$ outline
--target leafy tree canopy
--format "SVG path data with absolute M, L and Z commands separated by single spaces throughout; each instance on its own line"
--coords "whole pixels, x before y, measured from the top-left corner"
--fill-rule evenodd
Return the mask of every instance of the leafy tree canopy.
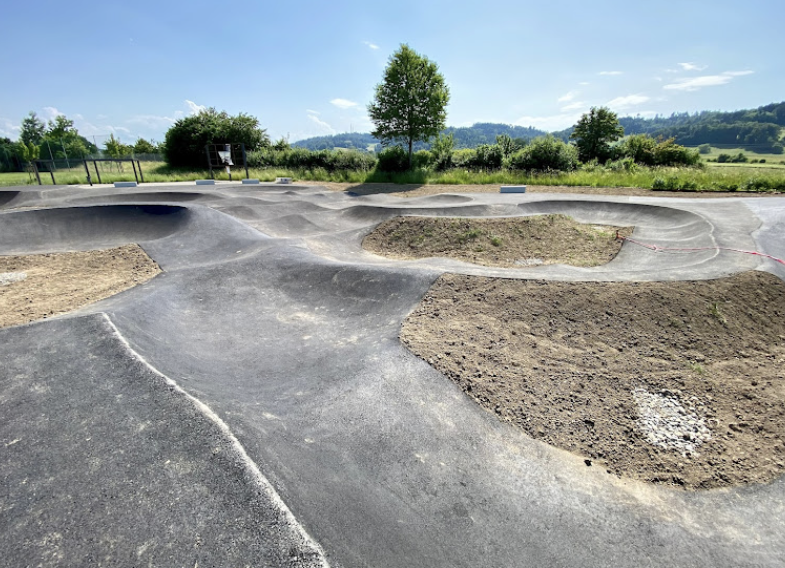
M 164 154 L 168 165 L 175 167 L 184 167 L 203 168 L 207 166 L 205 148 L 208 144 L 244 143 L 247 151 L 254 151 L 270 145 L 270 141 L 265 129 L 260 128 L 258 118 L 242 113 L 232 117 L 224 111 L 219 112 L 214 108 L 209 108 L 194 115 L 180 119 L 166 132 Z
M 624 128 L 620 125 L 617 115 L 605 107 L 592 107 L 589 112 L 583 115 L 575 126 L 573 132 L 570 137 L 576 140 L 580 160 L 585 162 L 594 159 L 604 161 L 612 156 L 610 144 L 624 135 Z
M 31 143 L 36 145 L 40 145 L 43 139 L 46 129 L 46 124 L 35 114 L 37 113 L 31 111 L 28 116 L 22 120 L 20 132 L 20 141 L 27 145 Z
M 134 153 L 139 154 L 150 154 L 158 152 L 158 149 L 154 143 L 142 138 L 138 138 L 133 147 Z
M 412 50 L 408 45 L 404 44 L 391 57 L 384 74 L 383 82 L 376 86 L 375 101 L 368 106 L 369 115 L 376 128 L 371 134 L 377 137 L 385 144 L 392 142 L 402 142 L 408 145 L 408 155 L 410 167 L 412 162 L 412 149 L 414 141 L 426 141 L 435 136 L 445 127 L 446 115 L 446 107 L 449 100 L 449 90 L 436 64 Z

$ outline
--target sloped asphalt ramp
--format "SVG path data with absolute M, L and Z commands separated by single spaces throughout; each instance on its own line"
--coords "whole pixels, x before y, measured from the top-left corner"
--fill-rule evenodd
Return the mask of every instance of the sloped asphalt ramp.
M 785 483 L 693 493 L 619 480 L 595 468 L 586 468 L 581 458 L 534 441 L 475 405 L 451 382 L 406 350 L 397 339 L 401 322 L 442 272 L 567 280 L 670 280 L 715 278 L 750 269 L 768 270 L 784 278 L 783 266 L 761 257 L 730 252 L 723 247 L 782 254 L 785 199 L 680 200 L 539 195 L 445 195 L 406 200 L 385 196 L 352 197 L 314 187 L 222 186 L 202 192 L 176 185 L 127 189 L 53 188 L 43 192 L 0 192 L 0 254 L 95 249 L 137 241 L 165 271 L 152 281 L 64 317 L 0 331 L 0 566 L 426 566 L 430 567 L 567 566 L 781 566 L 785 553 Z M 479 267 L 451 260 L 390 261 L 363 252 L 360 240 L 381 221 L 399 215 L 504 216 L 563 211 L 584 222 L 635 224 L 634 238 L 663 247 L 701 249 L 667 255 L 627 244 L 613 262 L 593 269 L 550 266 L 515 270 Z

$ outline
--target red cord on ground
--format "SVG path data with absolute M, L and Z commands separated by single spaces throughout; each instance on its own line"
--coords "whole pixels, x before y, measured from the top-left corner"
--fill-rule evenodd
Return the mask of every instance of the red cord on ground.
M 773 256 L 768 254 L 757 251 L 750 251 L 724 247 L 709 247 L 687 248 L 679 248 L 661 247 L 657 245 L 644 243 L 630 238 L 621 236 L 617 230 L 616 236 L 617 240 L 628 241 L 632 243 L 649 249 L 655 252 L 675 251 L 682 252 L 691 252 L 711 250 L 721 250 L 759 256 L 767 258 L 779 263 L 785 265 L 785 260 Z

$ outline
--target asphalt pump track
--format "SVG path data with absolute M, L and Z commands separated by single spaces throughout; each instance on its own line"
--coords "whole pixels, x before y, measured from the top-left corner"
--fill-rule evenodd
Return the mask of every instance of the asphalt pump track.
M 767 270 L 785 279 L 785 264 L 728 248 L 785 257 L 785 199 L 668 199 L 537 194 L 449 194 L 410 199 L 378 195 L 357 197 L 317 187 L 225 184 L 201 190 L 192 185 L 148 186 L 127 189 L 72 187 L 0 191 L 0 255 L 104 248 L 138 242 L 165 272 L 147 283 L 62 317 L 0 331 L 0 566 L 241 566 L 446 567 L 553 566 L 781 566 L 785 557 L 785 480 L 730 490 L 687 492 L 619 479 L 584 465 L 582 458 L 533 440 L 466 399 L 457 386 L 405 349 L 398 340 L 401 322 L 443 272 L 557 280 L 631 281 L 712 279 L 747 270 Z M 518 216 L 562 212 L 582 222 L 635 226 L 634 239 L 664 248 L 696 249 L 669 253 L 626 243 L 615 260 L 601 267 L 544 266 L 516 269 L 482 267 L 448 259 L 394 261 L 362 251 L 361 241 L 378 223 L 398 215 L 465 216 Z

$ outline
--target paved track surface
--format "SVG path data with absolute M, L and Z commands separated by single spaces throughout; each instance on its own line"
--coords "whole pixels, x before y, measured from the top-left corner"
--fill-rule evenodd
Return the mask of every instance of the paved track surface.
M 785 198 L 707 200 L 520 194 L 441 195 L 405 200 L 383 195 L 355 197 L 314 187 L 223 185 L 207 188 L 181 184 L 130 189 L 57 187 L 41 191 L 22 189 L 0 191 L 0 254 L 95 249 L 137 241 L 165 272 L 144 285 L 57 319 L 0 331 L 0 566 L 331 566 L 342 567 L 782 566 L 785 555 L 785 481 L 740 489 L 689 493 L 617 479 L 568 453 L 534 441 L 470 402 L 452 383 L 402 347 L 397 338 L 401 322 L 442 272 L 569 280 L 668 280 L 716 278 L 750 269 L 768 270 L 785 279 L 785 267 L 765 258 L 718 249 L 728 247 L 785 256 Z M 580 221 L 635 226 L 634 239 L 669 248 L 698 248 L 707 250 L 658 253 L 628 242 L 612 263 L 594 268 L 552 266 L 518 269 L 485 268 L 450 260 L 389 261 L 362 251 L 361 238 L 382 221 L 398 215 L 487 216 L 527 215 L 550 212 L 568 213 Z

